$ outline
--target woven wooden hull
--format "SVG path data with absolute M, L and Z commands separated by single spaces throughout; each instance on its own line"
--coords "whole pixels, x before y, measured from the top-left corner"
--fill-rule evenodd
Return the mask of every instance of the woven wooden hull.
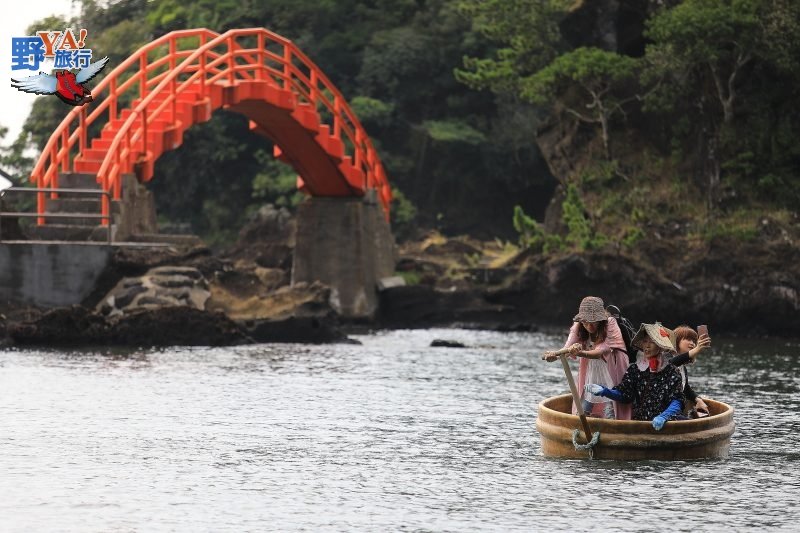
M 709 410 L 710 417 L 683 421 L 669 421 L 660 432 L 653 429 L 651 422 L 606 420 L 597 418 L 588 419 L 592 432 L 600 431 L 600 436 L 591 456 L 596 459 L 629 460 L 679 460 L 725 458 L 729 456 L 730 440 L 735 428 L 732 407 L 724 403 L 704 398 Z M 571 414 L 572 399 L 570 394 L 546 398 L 539 405 L 536 426 L 541 437 L 542 453 L 548 457 L 573 458 L 589 458 L 589 450 L 576 450 L 573 441 L 573 431 L 581 426 L 578 416 Z M 576 441 L 580 444 L 586 444 L 582 429 Z

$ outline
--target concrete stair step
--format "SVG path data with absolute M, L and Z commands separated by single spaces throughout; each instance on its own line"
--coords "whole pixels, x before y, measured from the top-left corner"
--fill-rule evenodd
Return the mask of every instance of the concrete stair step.
M 26 230 L 32 240 L 63 241 L 89 241 L 96 226 L 80 226 L 64 224 L 49 224 L 45 225 L 33 225 Z
M 46 212 L 42 215 L 45 219 L 45 223 L 49 225 L 78 226 L 87 226 L 92 227 L 97 226 L 102 219 L 99 210 L 91 213 L 79 212 L 81 213 L 60 213 Z
M 82 173 L 63 173 L 59 174 L 58 182 L 60 188 L 96 189 L 100 189 L 100 185 L 96 182 L 96 174 L 90 173 Z
M 49 218 L 51 223 L 58 223 L 66 225 L 76 225 L 76 220 L 86 220 L 88 225 L 97 225 L 98 221 L 105 219 L 100 213 L 68 213 L 46 212 L 40 214 L 27 212 L 3 212 L 4 218 L 37 218 L 42 217 Z
M 205 244 L 197 235 L 183 234 L 139 234 L 137 235 L 133 235 L 127 239 L 129 242 L 148 243 L 159 243 L 172 244 L 182 246 L 197 246 Z
M 51 213 L 99 213 L 102 206 L 102 202 L 100 197 L 83 199 L 75 198 L 68 198 L 62 197 L 55 199 L 47 198 L 45 210 Z

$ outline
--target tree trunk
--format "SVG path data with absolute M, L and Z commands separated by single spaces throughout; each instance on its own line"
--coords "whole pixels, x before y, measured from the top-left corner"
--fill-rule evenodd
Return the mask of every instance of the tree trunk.
M 601 112 L 600 116 L 601 132 L 604 150 L 605 156 L 608 161 L 611 161 L 610 143 L 609 139 L 608 124 L 608 118 L 607 113 Z
M 709 213 L 709 217 L 713 217 L 714 211 L 718 202 L 719 197 L 720 175 L 720 165 L 718 153 L 718 137 L 715 135 L 707 139 L 707 175 L 708 179 L 707 200 Z

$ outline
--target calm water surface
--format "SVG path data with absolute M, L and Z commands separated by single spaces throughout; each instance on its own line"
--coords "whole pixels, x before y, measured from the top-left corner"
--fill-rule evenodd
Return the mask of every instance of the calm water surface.
M 729 460 L 698 462 L 655 462 L 568 461 L 543 458 L 535 428 L 536 405 L 542 398 L 567 391 L 561 366 L 540 361 L 539 352 L 562 345 L 563 337 L 539 333 L 519 334 L 440 329 L 384 332 L 357 337 L 364 345 L 263 345 L 233 348 L 148 350 L 125 353 L 84 352 L 0 351 L 0 394 L 2 398 L 2 430 L 0 434 L 0 531 L 262 531 L 266 530 L 537 531 L 678 531 L 797 530 L 800 514 L 795 502 L 800 494 L 800 346 L 794 341 L 750 342 L 715 339 L 715 350 L 703 353 L 690 372 L 696 391 L 735 405 L 737 426 Z M 433 338 L 456 339 L 470 346 L 465 349 L 429 348 Z

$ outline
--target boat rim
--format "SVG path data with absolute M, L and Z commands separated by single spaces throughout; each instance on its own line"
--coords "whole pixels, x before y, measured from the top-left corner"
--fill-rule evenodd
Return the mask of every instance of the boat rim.
M 670 420 L 669 423 L 673 428 L 679 423 L 681 428 L 685 428 L 690 429 L 693 425 L 702 426 L 707 425 L 709 421 L 715 420 L 719 418 L 732 416 L 735 408 L 724 402 L 719 401 L 712 398 L 703 398 L 704 401 L 710 401 L 724 408 L 719 413 L 702 418 L 682 420 Z M 568 393 L 545 398 L 539 402 L 538 407 L 539 411 L 548 411 L 555 416 L 571 417 L 577 420 L 579 419 L 578 415 L 567 412 L 557 410 L 547 406 L 546 403 L 556 400 L 567 398 L 571 401 L 573 396 Z M 593 424 L 608 425 L 628 425 L 635 427 L 636 425 L 652 427 L 652 421 L 606 419 L 598 417 L 587 417 L 588 421 Z

